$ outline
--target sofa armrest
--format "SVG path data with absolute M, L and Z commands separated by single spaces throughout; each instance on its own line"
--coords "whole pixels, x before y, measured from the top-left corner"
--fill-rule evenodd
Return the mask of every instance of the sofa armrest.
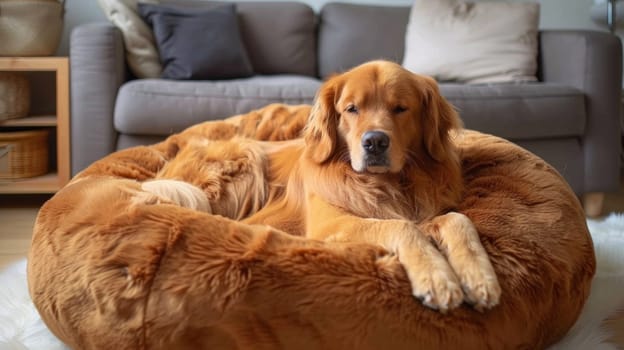
M 541 32 L 540 43 L 540 72 L 542 81 L 562 83 L 575 87 L 584 92 L 585 96 L 587 118 L 583 143 L 585 167 L 585 192 L 609 192 L 617 190 L 619 186 L 621 139 L 620 113 L 622 84 L 622 44 L 617 36 L 604 32 L 576 30 L 549 30 Z
M 74 175 L 96 160 L 114 151 L 117 136 L 113 123 L 113 116 L 115 101 L 119 87 L 128 79 L 122 35 L 118 29 L 109 23 L 102 22 L 82 25 L 77 27 L 72 31 L 70 39 L 71 120 L 72 175 Z

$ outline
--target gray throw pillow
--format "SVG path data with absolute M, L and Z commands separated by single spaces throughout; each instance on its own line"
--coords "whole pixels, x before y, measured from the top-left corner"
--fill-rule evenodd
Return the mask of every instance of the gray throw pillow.
M 180 7 L 139 3 L 138 8 L 140 15 L 152 28 L 163 67 L 161 78 L 184 80 L 210 80 L 227 79 L 248 77 L 254 73 L 246 51 L 241 39 L 237 19 L 235 4 L 227 4 L 206 10 Z

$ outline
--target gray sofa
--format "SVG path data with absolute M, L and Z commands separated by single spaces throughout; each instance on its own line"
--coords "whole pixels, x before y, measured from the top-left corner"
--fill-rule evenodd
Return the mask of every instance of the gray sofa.
M 332 3 L 326 4 L 318 14 L 303 3 L 266 3 L 250 2 L 238 4 L 241 33 L 256 75 L 251 78 L 222 81 L 169 81 L 161 79 L 134 79 L 127 68 L 121 32 L 109 23 L 97 23 L 80 26 L 72 32 L 70 44 L 71 91 L 72 168 L 74 175 L 92 162 L 114 151 L 136 145 L 156 142 L 195 123 L 228 117 L 275 102 L 294 104 L 311 103 L 323 78 L 371 59 L 384 58 L 401 62 L 404 49 L 404 36 L 410 8 Z M 466 127 L 506 138 L 536 153 L 558 169 L 578 195 L 614 191 L 619 187 L 620 164 L 620 129 L 619 114 L 622 68 L 622 47 L 618 37 L 604 32 L 545 30 L 540 32 L 538 83 L 474 85 L 443 83 L 440 90 L 458 109 Z

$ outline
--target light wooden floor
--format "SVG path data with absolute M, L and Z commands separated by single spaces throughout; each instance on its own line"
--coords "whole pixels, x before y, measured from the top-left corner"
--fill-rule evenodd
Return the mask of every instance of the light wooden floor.
M 25 257 L 29 248 L 34 223 L 39 207 L 50 197 L 42 195 L 23 196 L 3 195 L 0 198 L 0 269 L 9 264 Z
M 0 271 L 4 267 L 25 257 L 27 254 L 32 234 L 33 225 L 39 208 L 50 196 L 4 196 L 0 195 Z M 616 212 L 624 213 L 624 177 L 622 188 L 618 193 L 607 194 L 605 198 L 604 213 Z M 605 322 L 605 325 L 615 330 L 615 335 L 612 340 L 618 344 L 620 349 L 624 349 L 624 310 L 621 310 L 618 315 L 611 320 Z

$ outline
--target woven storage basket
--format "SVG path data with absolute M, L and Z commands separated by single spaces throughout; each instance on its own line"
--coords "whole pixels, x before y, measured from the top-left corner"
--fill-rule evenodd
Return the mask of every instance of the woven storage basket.
M 44 174 L 48 172 L 48 130 L 32 130 L 30 131 L 4 132 L 0 132 L 0 179 L 14 179 L 32 177 Z
M 52 0 L 0 0 L 0 56 L 49 56 L 55 53 L 61 38 L 64 12 L 64 1 Z
M 20 118 L 28 115 L 30 103 L 30 88 L 28 79 L 22 73 L 6 72 L 0 71 L 0 120 L 4 120 L 14 118 Z

